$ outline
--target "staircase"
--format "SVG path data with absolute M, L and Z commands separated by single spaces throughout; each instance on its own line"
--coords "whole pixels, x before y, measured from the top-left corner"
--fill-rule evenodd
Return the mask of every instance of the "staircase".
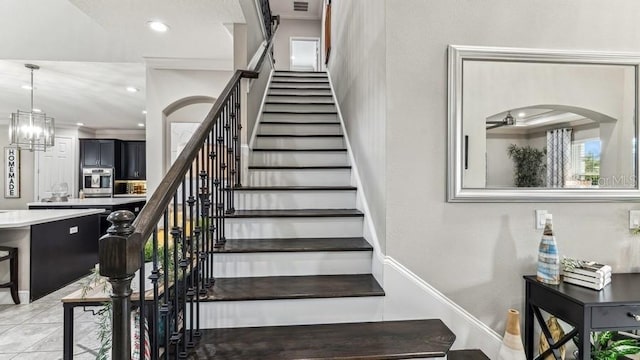
M 193 359 L 383 359 L 444 357 L 455 339 L 454 334 L 439 320 L 383 321 L 384 291 L 371 273 L 373 248 L 363 237 L 363 213 L 356 209 L 356 188 L 351 185 L 351 168 L 341 127 L 326 74 L 276 71 L 270 84 L 249 165 L 248 184 L 236 190 L 235 213 L 226 218 L 227 241 L 224 247 L 214 249 L 213 273 L 217 280 L 206 298 L 201 300 L 200 325 L 205 329 Z

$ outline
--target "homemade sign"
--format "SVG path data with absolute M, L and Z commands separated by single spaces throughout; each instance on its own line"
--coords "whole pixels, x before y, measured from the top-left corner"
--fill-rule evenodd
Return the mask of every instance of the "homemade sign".
M 12 147 L 4 147 L 5 181 L 5 187 L 4 198 L 20 198 L 20 152 L 18 148 Z

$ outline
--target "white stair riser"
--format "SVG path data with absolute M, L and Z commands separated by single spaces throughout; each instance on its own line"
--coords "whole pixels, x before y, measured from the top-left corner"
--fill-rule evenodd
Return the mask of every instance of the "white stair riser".
M 214 254 L 213 269 L 215 277 L 246 277 L 269 276 L 294 276 L 317 275 L 364 274 L 371 273 L 371 251 L 337 251 L 333 252 L 299 252 L 277 253 L 250 253 Z
M 331 90 L 329 89 L 273 89 L 269 88 L 268 94 L 282 94 L 289 95 L 293 94 L 298 95 L 332 95 Z
M 296 122 L 316 122 L 320 121 L 325 122 L 334 122 L 338 123 L 337 114 L 333 113 L 329 114 L 311 113 L 263 113 L 262 117 L 262 121 L 273 121 Z
M 272 80 L 272 81 L 277 82 L 285 81 L 294 83 L 299 82 L 314 82 L 325 83 L 325 85 L 328 81 L 328 78 L 326 77 L 307 76 L 303 77 L 299 76 L 291 76 L 279 75 L 275 75 Z
M 384 297 L 353 297 L 346 298 L 304 299 L 255 301 L 231 301 L 209 302 L 200 303 L 200 326 L 204 329 L 238 327 L 292 325 L 327 323 L 356 322 L 382 321 Z
M 286 191 L 237 191 L 235 194 L 235 208 L 241 210 L 258 210 L 281 209 L 348 209 L 355 208 L 356 202 L 356 191 L 338 190 L 307 191 L 297 190 L 290 190 Z
M 275 71 L 274 76 L 296 77 L 320 77 L 327 78 L 327 73 L 325 72 L 309 72 L 299 71 L 291 72 L 279 71 Z
M 339 186 L 346 185 L 350 185 L 351 175 L 350 169 L 254 169 L 249 169 L 249 184 L 252 186 L 320 186 L 324 185 L 329 186 L 334 185 Z
M 315 134 L 330 135 L 342 135 L 342 130 L 339 124 L 260 124 L 259 134 L 294 134 L 311 135 Z
M 295 90 L 312 88 L 313 89 L 329 89 L 329 83 L 310 83 L 288 82 L 281 82 L 279 83 L 273 82 L 270 84 L 270 88 L 290 88 Z
M 346 147 L 342 137 L 257 137 L 256 139 L 255 148 L 277 149 L 280 148 L 311 149 L 316 149 L 320 148 L 327 149 L 341 149 Z
M 267 96 L 267 102 L 321 102 L 330 104 L 334 104 L 333 98 L 329 96 Z
M 251 164 L 257 166 L 341 166 L 348 165 L 347 151 L 326 152 L 308 151 L 253 151 L 251 155 Z
M 287 104 L 265 104 L 264 111 L 312 111 L 331 112 L 335 112 L 336 108 L 334 104 L 330 103 L 324 104 Z
M 360 217 L 302 217 L 300 218 L 247 218 L 238 219 L 228 218 L 225 222 L 225 231 L 226 237 L 230 239 L 237 238 L 291 238 L 314 237 L 361 237 L 363 232 L 363 219 Z

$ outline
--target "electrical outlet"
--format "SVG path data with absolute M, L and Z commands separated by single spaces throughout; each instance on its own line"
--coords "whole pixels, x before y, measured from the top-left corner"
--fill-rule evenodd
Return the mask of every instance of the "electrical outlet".
M 629 213 L 629 227 L 630 229 L 634 229 L 640 227 L 640 210 L 630 210 Z
M 535 210 L 535 221 L 536 229 L 544 229 L 545 222 L 546 218 L 546 214 L 549 212 L 546 210 Z

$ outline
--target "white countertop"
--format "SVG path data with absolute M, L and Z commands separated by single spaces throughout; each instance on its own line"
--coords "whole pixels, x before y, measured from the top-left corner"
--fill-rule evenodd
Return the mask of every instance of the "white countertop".
M 43 223 L 83 216 L 97 214 L 104 212 L 104 209 L 65 209 L 51 210 L 40 209 L 36 210 L 0 210 L 0 229 L 13 228 L 18 228 Z
M 46 207 L 65 207 L 77 205 L 86 206 L 108 206 L 121 205 L 131 203 L 139 202 L 145 200 L 145 198 L 133 198 L 120 197 L 116 198 L 87 198 L 83 199 L 73 198 L 66 202 L 32 202 L 27 204 L 27 206 L 32 207 L 39 207 L 37 206 Z
M 113 197 L 116 198 L 133 198 L 142 199 L 146 199 L 146 194 L 114 194 Z

